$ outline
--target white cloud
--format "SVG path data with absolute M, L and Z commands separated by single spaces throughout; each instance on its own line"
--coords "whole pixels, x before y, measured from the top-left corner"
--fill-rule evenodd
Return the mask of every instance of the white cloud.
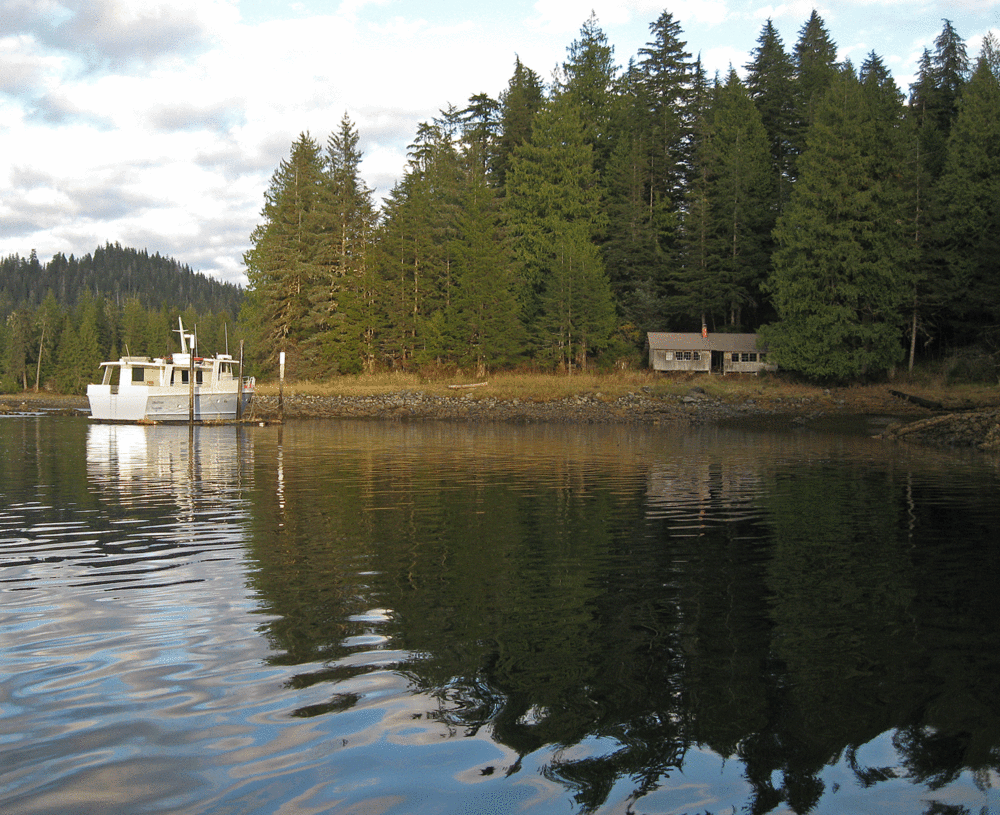
M 649 25 L 665 10 L 661 0 L 511 0 L 494 8 L 465 6 L 446 0 L 343 0 L 338 4 L 305 0 L 296 8 L 261 0 L 6 0 L 0 52 L 0 129 L 5 147 L 0 156 L 0 254 L 83 254 L 108 241 L 154 250 L 226 279 L 239 280 L 242 256 L 259 215 L 269 178 L 299 133 L 307 130 L 322 144 L 346 111 L 360 131 L 364 178 L 384 196 L 400 176 L 417 124 L 481 91 L 497 97 L 509 81 L 516 55 L 546 81 L 593 10 L 621 66 L 650 40 Z M 669 7 L 691 54 L 700 54 L 709 72 L 743 69 L 766 18 L 772 17 L 790 51 L 815 3 L 811 0 L 761 5 L 750 0 L 684 0 Z M 860 61 L 873 43 L 900 82 L 939 31 L 942 18 L 974 4 L 913 0 L 904 13 L 896 0 L 846 2 L 816 6 L 841 48 Z M 996 17 L 976 10 L 955 23 L 963 37 L 980 37 Z

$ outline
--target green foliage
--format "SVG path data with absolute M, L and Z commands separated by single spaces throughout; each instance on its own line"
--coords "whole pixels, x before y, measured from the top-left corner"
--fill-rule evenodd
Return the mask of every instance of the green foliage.
M 291 369 L 296 374 L 302 355 L 301 342 L 310 335 L 310 294 L 322 272 L 326 243 L 329 214 L 324 186 L 324 164 L 320 148 L 308 134 L 302 133 L 293 146 L 289 158 L 281 162 L 265 195 L 264 222 L 251 233 L 252 248 L 243 255 L 249 281 L 248 296 L 241 316 L 250 330 L 256 356 L 267 364 L 274 365 L 280 350 L 287 350 L 297 366 Z
M 548 87 L 517 58 L 512 76 L 497 98 L 482 92 L 417 128 L 404 174 L 376 214 L 371 192 L 360 182 L 359 137 L 346 115 L 324 151 L 304 133 L 275 173 L 246 260 L 251 287 L 241 316 L 264 371 L 284 349 L 293 375 L 315 376 L 427 364 L 485 370 L 522 361 L 580 366 L 597 355 L 599 364 L 640 354 L 647 330 L 697 330 L 704 320 L 715 330 L 764 328 L 775 361 L 815 378 L 848 379 L 881 375 L 899 361 L 905 344 L 943 334 L 949 341 L 1000 341 L 1000 298 L 996 270 L 996 130 L 996 42 L 984 39 L 980 73 L 970 79 L 964 44 L 949 23 L 925 55 L 907 107 L 879 56 L 870 54 L 857 76 L 849 64 L 837 64 L 837 48 L 815 10 L 801 28 L 791 54 L 768 20 L 747 64 L 746 87 L 734 73 L 713 82 L 687 50 L 679 22 L 666 10 L 650 26 L 650 39 L 622 69 L 594 14 L 587 18 Z M 125 311 L 98 322 L 101 338 L 132 336 L 135 317 Z M 25 371 L 14 344 L 10 371 Z
M 539 357 L 564 365 L 572 363 L 585 367 L 589 349 L 604 347 L 614 325 L 614 306 L 602 259 L 594 240 L 605 226 L 601 205 L 602 192 L 593 163 L 593 152 L 586 140 L 586 128 L 571 97 L 562 95 L 539 112 L 531 142 L 515 152 L 504 201 L 506 220 L 519 270 L 522 313 L 532 332 Z
M 32 270 L 45 279 L 63 280 L 73 299 L 64 301 L 50 288 L 37 306 L 25 301 L 13 308 L 10 297 L 0 293 L 0 390 L 54 389 L 66 393 L 84 393 L 87 384 L 100 375 L 99 362 L 125 355 L 163 356 L 178 350 L 174 331 L 180 308 L 159 307 L 153 311 L 142 303 L 160 297 L 154 292 L 140 291 L 121 302 L 119 293 L 136 283 L 116 279 L 115 274 L 99 266 L 101 260 L 142 257 L 142 253 L 111 246 L 87 256 L 90 279 L 104 281 L 116 295 L 100 297 L 87 287 L 73 288 L 85 278 L 71 276 L 78 262 L 58 255 L 45 267 L 33 255 L 27 262 L 17 258 L 4 260 L 6 267 Z M 200 311 L 191 303 L 183 311 L 185 326 L 197 332 L 203 348 L 223 352 L 227 334 L 237 344 L 240 331 L 226 310 L 216 313 Z M 154 273 L 151 284 L 163 280 Z M 224 286 L 215 293 L 227 291 Z M 180 268 L 173 260 L 170 265 Z
M 960 342 L 974 342 L 984 326 L 988 328 L 994 343 L 1000 342 L 1000 115 L 1000 82 L 983 60 L 963 91 L 956 120 L 950 131 L 946 160 L 935 190 L 935 211 L 933 243 L 942 264 L 935 282 L 938 299 L 952 318 L 951 330 Z
M 896 133 L 901 114 L 900 101 L 887 98 L 885 86 L 876 81 L 864 84 L 848 69 L 838 75 L 818 107 L 794 192 L 775 231 L 780 245 L 774 256 L 774 270 L 768 284 L 780 321 L 761 330 L 772 356 L 781 365 L 816 379 L 847 379 L 876 375 L 894 366 L 901 359 L 901 313 L 910 289 L 908 271 L 912 254 L 904 224 L 905 193 L 895 174 L 901 160 L 892 159 L 892 150 L 903 151 Z
M 747 89 L 760 114 L 762 123 L 767 133 L 774 177 L 773 189 L 776 196 L 775 205 L 771 207 L 776 215 L 780 213 L 790 194 L 793 175 L 792 147 L 794 112 L 794 67 L 770 18 L 763 28 L 758 40 L 758 46 L 752 53 L 752 61 L 746 65 L 747 75 Z
M 679 293 L 675 299 L 688 314 L 700 314 L 704 322 L 742 326 L 744 311 L 753 312 L 761 303 L 761 286 L 769 268 L 769 234 L 775 221 L 776 199 L 767 137 L 759 112 L 733 70 L 724 86 L 717 86 L 712 105 L 700 119 L 697 134 L 696 173 L 692 178 L 684 228 L 684 240 L 690 262 L 673 276 Z
M 48 263 L 42 264 L 33 251 L 27 259 L 16 255 L 0 259 L 0 298 L 5 297 L 12 303 L 37 308 L 50 290 L 60 303 L 73 304 L 84 289 L 118 303 L 133 299 L 138 300 L 146 309 L 194 307 L 199 313 L 226 311 L 236 313 L 243 299 L 243 291 L 235 285 L 223 283 L 196 272 L 173 259 L 116 244 L 108 244 L 78 258 L 57 253 Z

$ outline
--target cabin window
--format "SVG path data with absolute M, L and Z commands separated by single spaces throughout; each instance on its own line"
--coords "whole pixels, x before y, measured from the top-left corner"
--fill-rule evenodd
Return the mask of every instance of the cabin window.
M 732 353 L 731 356 L 731 361 L 735 363 L 740 361 L 740 354 L 738 353 Z
M 749 357 L 749 353 L 742 353 L 741 357 L 741 361 L 744 362 L 748 362 L 750 361 Z
M 750 353 L 750 362 L 757 362 L 757 358 L 759 356 L 755 353 Z
M 693 360 L 700 360 L 700 352 L 694 350 L 693 355 Z
M 131 368 L 131 381 L 134 383 L 144 383 L 144 369 L 139 367 Z
M 173 376 L 173 385 L 182 384 L 187 384 L 189 381 L 187 369 L 175 369 Z

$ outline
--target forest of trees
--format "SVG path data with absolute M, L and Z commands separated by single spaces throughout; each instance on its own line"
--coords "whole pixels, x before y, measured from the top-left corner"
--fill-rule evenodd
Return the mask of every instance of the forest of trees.
M 482 93 L 418 127 L 404 173 L 380 209 L 360 175 L 359 133 L 346 113 L 324 146 L 303 132 L 273 175 L 245 262 L 250 283 L 240 317 L 261 371 L 272 370 L 279 351 L 286 351 L 293 376 L 314 376 L 441 363 L 473 371 L 524 364 L 551 369 L 640 362 L 646 331 L 759 331 L 780 366 L 819 381 L 878 377 L 919 357 L 974 346 L 993 359 L 1000 348 L 1000 46 L 989 34 L 975 60 L 949 21 L 921 60 L 917 79 L 905 96 L 874 51 L 859 67 L 839 60 L 822 17 L 813 12 L 789 50 L 769 20 L 739 74 L 709 77 L 685 44 L 680 24 L 666 11 L 650 27 L 650 41 L 622 68 L 593 14 L 548 84 L 517 58 L 507 87 L 496 99 Z
M 223 350 L 227 339 L 238 342 L 235 321 L 245 293 L 239 287 L 213 280 L 172 259 L 114 244 L 102 247 L 78 259 L 58 254 L 43 265 L 32 251 L 27 259 L 16 255 L 0 259 L 0 392 L 45 388 L 80 394 L 99 372 L 99 362 L 125 354 L 162 356 L 179 349 L 176 333 L 178 315 L 184 318 L 185 326 L 197 331 L 202 349 Z

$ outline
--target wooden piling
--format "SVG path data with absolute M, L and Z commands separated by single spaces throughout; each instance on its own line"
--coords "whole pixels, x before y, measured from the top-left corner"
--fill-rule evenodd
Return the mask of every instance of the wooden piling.
M 190 347 L 189 360 L 189 422 L 193 425 L 195 417 L 195 366 L 194 349 Z
M 283 423 L 283 394 L 285 374 L 285 352 L 282 350 L 279 354 L 279 384 L 278 407 L 278 421 Z
M 239 349 L 238 388 L 236 410 L 236 421 L 242 420 L 243 410 L 243 396 L 244 382 L 243 378 L 244 358 L 244 341 L 240 339 Z

